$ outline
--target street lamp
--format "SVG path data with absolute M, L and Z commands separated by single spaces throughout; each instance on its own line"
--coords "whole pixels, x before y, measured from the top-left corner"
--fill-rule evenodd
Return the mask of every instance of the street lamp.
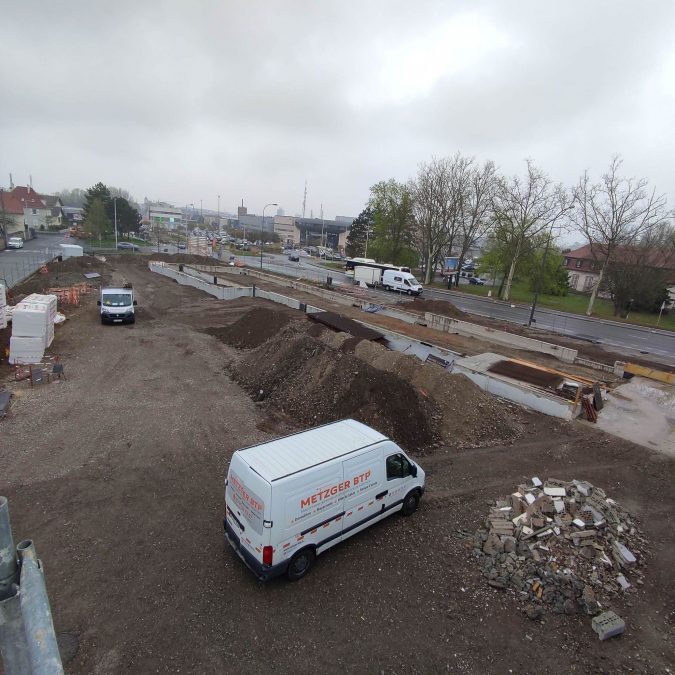
M 115 242 L 115 248 L 117 251 L 118 245 L 118 236 L 117 221 L 116 208 L 116 204 L 117 196 L 113 197 L 114 207 L 114 220 Z
M 260 258 L 260 268 L 263 269 L 263 258 L 264 238 L 263 240 L 264 234 L 264 217 L 266 208 L 272 206 L 278 206 L 278 203 L 270 203 L 263 206 L 262 216 L 261 235 Z

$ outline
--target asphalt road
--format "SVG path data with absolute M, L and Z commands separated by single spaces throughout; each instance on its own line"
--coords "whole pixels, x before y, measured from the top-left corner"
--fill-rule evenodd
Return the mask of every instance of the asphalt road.
M 604 345 L 614 350 L 624 350 L 631 354 L 652 355 L 661 359 L 671 359 L 675 363 L 675 332 L 630 325 L 541 308 L 535 311 L 535 327 Z M 431 288 L 426 288 L 423 296 L 428 298 L 448 300 L 467 313 L 503 320 L 523 325 L 528 322 L 531 307 L 453 291 Z M 324 281 L 329 274 L 335 283 L 350 283 L 352 278 L 337 270 L 330 270 L 317 264 L 311 259 L 301 259 L 296 263 L 289 262 L 286 256 L 272 255 L 263 267 L 274 272 Z M 384 298 L 391 297 L 387 292 L 379 291 Z M 469 281 L 460 279 L 461 284 Z

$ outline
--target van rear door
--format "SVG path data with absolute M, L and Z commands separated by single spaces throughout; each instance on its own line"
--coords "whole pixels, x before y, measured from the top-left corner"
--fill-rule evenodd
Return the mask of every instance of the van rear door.
M 264 568 L 264 548 L 270 544 L 271 500 L 271 485 L 250 468 L 248 464 L 235 452 L 230 464 L 225 492 L 225 524 L 226 534 L 230 543 L 247 565 L 259 576 L 263 576 Z
M 378 447 L 364 454 L 344 462 L 344 472 L 345 480 L 350 482 L 349 490 L 345 493 L 344 507 L 343 540 L 364 529 L 383 517 L 386 493 L 382 449 Z

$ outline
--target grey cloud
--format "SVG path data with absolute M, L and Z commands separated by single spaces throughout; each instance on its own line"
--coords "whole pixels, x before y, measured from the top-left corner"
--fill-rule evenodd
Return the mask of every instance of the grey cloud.
M 328 215 L 358 214 L 374 182 L 392 176 L 406 180 L 420 161 L 459 150 L 496 161 L 506 173 L 520 171 L 525 156 L 531 156 L 556 179 L 572 182 L 585 167 L 601 172 L 614 152 L 625 154 L 627 172 L 646 176 L 666 190 L 674 141 L 661 131 L 672 127 L 675 92 L 675 7 L 667 0 L 642 3 L 573 0 L 565 3 L 517 2 L 326 2 L 292 1 L 283 3 L 194 1 L 88 3 L 69 1 L 16 3 L 3 10 L 5 25 L 0 51 L 5 93 L 0 111 L 0 185 L 11 170 L 22 183 L 30 172 L 40 190 L 87 186 L 99 180 L 126 187 L 134 194 L 214 207 L 219 193 L 223 210 L 232 210 L 243 196 L 254 211 L 270 200 L 281 202 L 289 214 L 300 210 L 305 178 L 309 185 L 308 202 L 316 213 L 323 202 Z M 477 54 L 469 37 L 451 32 L 455 40 L 467 39 L 467 53 L 445 50 L 433 31 L 458 17 L 470 17 L 463 25 L 489 31 L 486 52 Z M 40 39 L 27 40 L 21 27 L 29 24 Z M 436 57 L 448 67 L 445 72 L 432 60 Z M 424 54 L 431 44 L 439 53 Z

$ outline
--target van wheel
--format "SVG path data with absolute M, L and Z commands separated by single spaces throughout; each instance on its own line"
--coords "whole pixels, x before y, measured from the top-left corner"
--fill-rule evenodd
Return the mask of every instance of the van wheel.
M 410 289 L 407 290 L 407 295 L 410 296 L 412 295 L 412 290 Z
M 405 499 L 404 499 L 401 511 L 402 515 L 409 516 L 413 514 L 416 510 L 418 506 L 419 502 L 419 493 L 416 491 L 412 491 L 406 495 Z
M 314 551 L 311 549 L 305 549 L 293 555 L 287 570 L 287 576 L 289 580 L 296 581 L 302 578 L 308 573 L 312 566 L 316 557 Z
M 384 287 L 383 287 L 385 291 L 390 291 L 391 289 L 392 288 L 388 285 L 384 285 Z

